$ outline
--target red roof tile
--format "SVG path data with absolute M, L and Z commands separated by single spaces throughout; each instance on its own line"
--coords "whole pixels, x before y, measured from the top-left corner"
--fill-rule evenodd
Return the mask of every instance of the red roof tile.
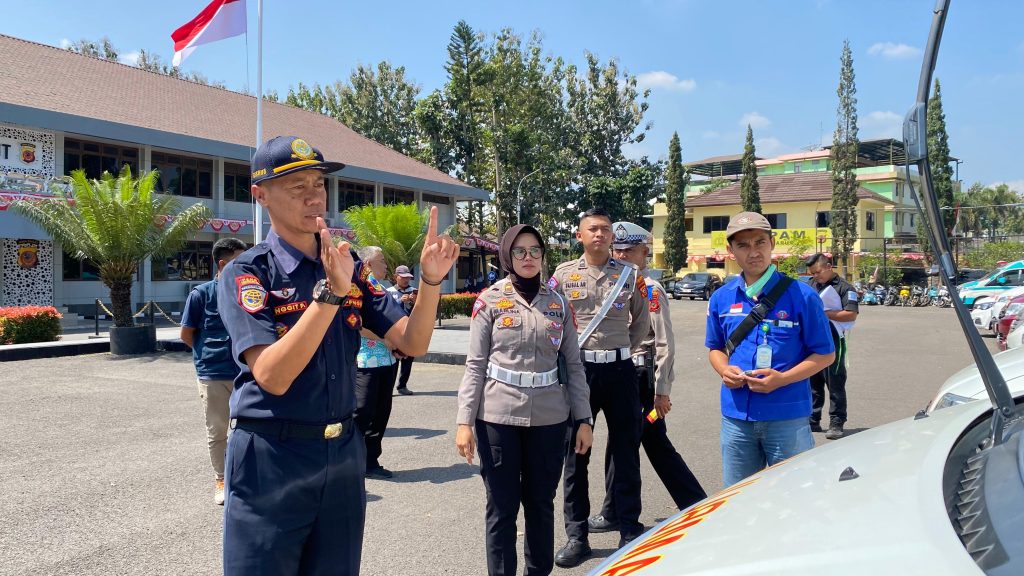
M 255 139 L 255 97 L 147 71 L 131 66 L 80 55 L 66 50 L 0 34 L 0 101 L 16 105 L 244 146 L 252 146 Z M 329 117 L 281 104 L 264 102 L 263 137 L 269 139 L 278 135 L 299 135 L 320 149 L 328 160 L 343 162 L 348 165 L 469 188 L 465 183 L 360 135 L 341 123 Z
M 831 172 L 824 171 L 758 176 L 760 200 L 762 204 L 809 201 L 830 201 L 832 197 L 832 189 Z M 737 181 L 707 194 L 687 198 L 686 207 L 727 206 L 740 205 L 741 182 Z M 858 199 L 874 200 L 886 204 L 894 204 L 891 200 L 879 194 L 859 186 L 857 193 Z

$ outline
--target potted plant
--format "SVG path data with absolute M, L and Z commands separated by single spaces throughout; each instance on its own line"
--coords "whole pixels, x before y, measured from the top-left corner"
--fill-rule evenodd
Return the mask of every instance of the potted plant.
M 179 200 L 173 196 L 154 193 L 158 172 L 152 171 L 134 179 L 127 164 L 117 177 L 105 172 L 100 179 L 87 179 L 83 170 L 72 171 L 69 190 L 54 185 L 52 198 L 41 200 L 24 200 L 13 203 L 13 208 L 43 229 L 69 253 L 80 259 L 89 259 L 99 270 L 100 279 L 109 290 L 114 325 L 110 331 L 111 352 L 115 354 L 135 354 L 155 351 L 155 328 L 151 325 L 135 326 L 132 311 L 131 288 L 141 262 L 148 257 L 163 257 L 174 253 L 202 227 L 210 216 L 209 211 L 201 202 L 179 212 Z

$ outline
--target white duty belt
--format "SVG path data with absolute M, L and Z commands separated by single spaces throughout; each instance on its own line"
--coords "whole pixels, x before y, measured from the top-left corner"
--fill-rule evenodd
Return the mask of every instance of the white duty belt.
M 540 373 L 532 372 L 522 372 L 506 369 L 494 364 L 489 364 L 487 372 L 488 377 L 503 383 L 518 387 L 529 388 L 539 388 L 549 386 L 558 383 L 558 371 L 557 367 L 549 371 Z
M 629 347 L 610 350 L 581 350 L 581 359 L 586 362 L 602 364 L 616 362 L 616 361 L 630 359 L 631 356 Z

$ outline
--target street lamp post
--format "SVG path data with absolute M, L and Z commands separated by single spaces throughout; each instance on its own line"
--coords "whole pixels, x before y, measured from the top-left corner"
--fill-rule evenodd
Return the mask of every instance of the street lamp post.
M 540 171 L 541 169 L 540 167 L 524 176 L 520 181 L 517 187 L 517 224 L 521 224 L 521 187 L 523 182 L 530 176 Z

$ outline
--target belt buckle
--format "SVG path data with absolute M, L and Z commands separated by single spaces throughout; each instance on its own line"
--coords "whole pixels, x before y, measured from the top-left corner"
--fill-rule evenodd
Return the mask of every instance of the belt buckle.
M 343 424 L 339 422 L 340 423 L 333 423 L 326 426 L 324 430 L 324 439 L 333 439 L 338 437 L 341 435 L 343 428 Z
M 526 387 L 534 387 L 534 373 L 524 373 L 520 375 L 520 382 L 521 386 Z
M 598 363 L 607 363 L 609 362 L 608 358 L 608 354 L 606 350 L 601 350 L 596 352 L 596 359 Z

